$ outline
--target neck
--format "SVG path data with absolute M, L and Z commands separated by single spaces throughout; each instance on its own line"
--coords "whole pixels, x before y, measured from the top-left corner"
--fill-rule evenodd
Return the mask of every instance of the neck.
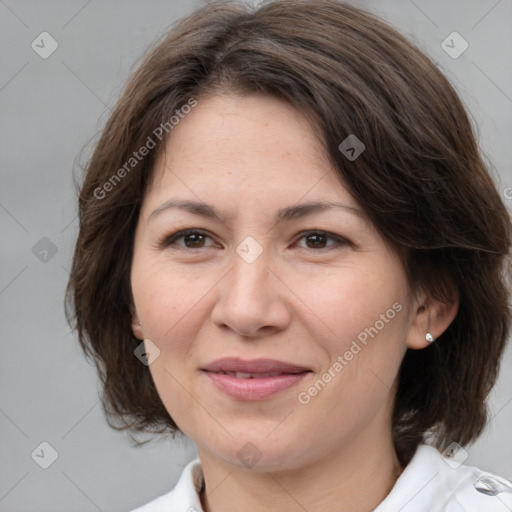
M 286 510 L 321 510 L 325 512 L 368 512 L 375 509 L 391 490 L 402 470 L 396 455 L 391 437 L 386 442 L 381 436 L 372 436 L 376 432 L 363 432 L 352 442 L 340 449 L 297 469 L 290 469 L 272 472 L 257 472 L 228 465 L 199 449 L 206 485 L 206 489 L 201 498 L 203 510 L 207 512 L 232 512 L 240 510 L 242 503 L 244 509 L 256 511 L 276 512 Z

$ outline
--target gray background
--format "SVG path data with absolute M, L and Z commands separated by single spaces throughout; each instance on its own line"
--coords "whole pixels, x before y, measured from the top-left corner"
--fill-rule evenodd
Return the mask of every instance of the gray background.
M 135 58 L 176 19 L 194 9 L 200 2 L 173 1 L 0 0 L 0 151 L 1 159 L 0 220 L 2 243 L 0 274 L 1 341 L 0 380 L 0 511 L 126 511 L 171 489 L 185 464 L 196 455 L 192 442 L 163 440 L 136 449 L 130 446 L 125 434 L 110 430 L 102 415 L 95 371 L 84 359 L 63 317 L 63 296 L 77 228 L 73 175 L 79 176 L 77 161 L 85 162 L 91 147 L 85 145 L 96 137 L 122 87 Z M 433 1 L 419 0 L 355 1 L 377 12 L 408 35 L 435 60 L 459 91 L 479 130 L 481 147 L 495 166 L 500 190 L 512 185 L 512 146 L 510 139 L 512 124 L 512 0 Z M 483 437 L 469 451 L 467 462 L 512 478 L 512 355 L 509 348 L 498 383 L 491 396 L 493 418 Z M 450 58 L 440 44 L 454 30 L 468 41 L 470 48 L 457 59 Z M 49 32 L 60 46 L 48 59 L 42 59 L 30 46 L 43 30 Z M 58 453 L 58 459 L 45 471 L 30 456 L 46 440 Z

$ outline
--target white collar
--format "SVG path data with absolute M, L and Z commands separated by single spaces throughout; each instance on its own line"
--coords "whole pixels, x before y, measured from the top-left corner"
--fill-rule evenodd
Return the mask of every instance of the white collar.
M 373 512 L 512 512 L 512 494 L 501 494 L 497 496 L 488 496 L 477 491 L 474 485 L 480 477 L 486 476 L 500 480 L 499 477 L 475 467 L 457 464 L 455 460 L 445 459 L 435 447 L 422 444 L 418 446 L 416 453 L 396 482 L 392 490 Z
M 512 494 L 501 494 L 497 496 L 488 496 L 476 491 L 473 484 L 483 475 L 500 480 L 500 478 L 474 467 L 448 463 L 433 446 L 420 445 L 411 461 L 401 474 L 391 491 L 373 512 L 512 512 Z M 203 475 L 199 458 L 187 463 L 174 489 L 132 512 L 203 512 L 199 494 L 203 481 Z

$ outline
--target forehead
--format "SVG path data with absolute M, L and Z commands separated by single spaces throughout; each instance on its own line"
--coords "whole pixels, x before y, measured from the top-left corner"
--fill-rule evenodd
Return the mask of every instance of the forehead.
M 288 203 L 292 200 L 298 201 L 302 198 L 310 200 L 342 200 L 351 206 L 357 206 L 335 172 L 324 147 L 318 139 L 308 118 L 285 102 L 268 96 L 258 95 L 245 96 L 225 95 L 212 97 L 198 98 L 198 105 L 174 127 L 155 165 L 151 185 L 148 191 L 149 199 L 162 200 L 172 192 L 186 195 L 197 200 L 206 194 L 217 199 L 233 202 L 234 198 L 252 197 L 263 205 L 265 198 L 272 198 Z

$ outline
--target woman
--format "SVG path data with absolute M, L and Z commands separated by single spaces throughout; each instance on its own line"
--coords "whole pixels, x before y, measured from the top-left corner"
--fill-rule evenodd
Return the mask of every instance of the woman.
M 427 57 L 374 15 L 334 0 L 277 0 L 255 9 L 228 2 L 209 3 L 181 22 L 148 55 L 129 82 L 105 128 L 88 165 L 80 196 L 80 228 L 68 291 L 68 303 L 83 349 L 98 366 L 104 389 L 103 404 L 111 425 L 132 432 L 184 433 L 196 443 L 199 457 L 186 467 L 175 489 L 137 511 L 331 510 L 342 511 L 499 511 L 512 509 L 510 483 L 461 462 L 487 422 L 485 400 L 495 380 L 510 326 L 509 291 L 505 273 L 511 238 L 511 221 L 481 158 L 468 117 L 453 88 Z

